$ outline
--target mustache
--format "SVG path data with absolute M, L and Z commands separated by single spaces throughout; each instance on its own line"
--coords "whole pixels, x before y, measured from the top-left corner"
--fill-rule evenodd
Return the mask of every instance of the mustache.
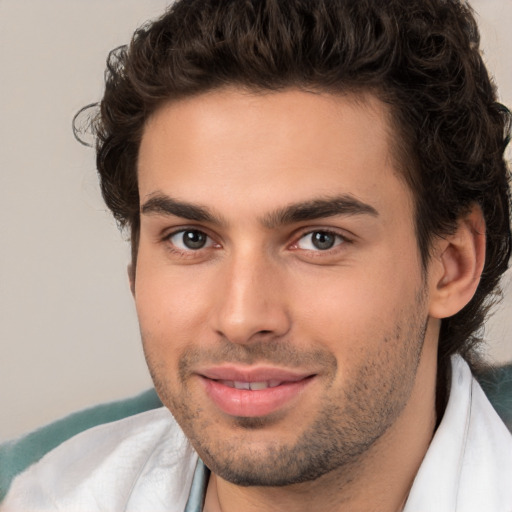
M 334 371 L 337 367 L 337 360 L 332 353 L 324 349 L 301 349 L 284 340 L 274 341 L 258 340 L 245 344 L 235 344 L 223 338 L 216 346 L 200 347 L 191 347 L 184 350 L 179 360 L 179 372 L 182 377 L 192 372 L 194 368 L 200 365 L 216 365 L 226 363 L 244 365 L 265 364 L 281 366 L 289 368 L 330 368 Z

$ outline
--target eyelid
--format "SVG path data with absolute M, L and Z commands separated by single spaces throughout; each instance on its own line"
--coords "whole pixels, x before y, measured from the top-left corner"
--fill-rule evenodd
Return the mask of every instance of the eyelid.
M 353 243 L 356 236 L 334 227 L 329 226 L 327 227 L 323 226 L 315 227 L 308 226 L 299 229 L 293 237 L 293 242 L 288 245 L 288 249 L 299 250 L 306 252 L 327 254 L 337 250 L 343 245 Z M 182 225 L 180 226 L 175 226 L 164 231 L 160 238 L 161 242 L 167 245 L 169 250 L 173 252 L 185 255 L 192 255 L 211 248 L 221 248 L 222 244 L 217 241 L 217 236 L 211 234 L 210 230 L 204 226 L 190 225 Z M 298 246 L 300 240 L 307 236 L 318 232 L 331 234 L 340 240 L 333 247 L 326 249 L 303 249 Z M 197 249 L 185 248 L 179 247 L 171 241 L 171 238 L 187 231 L 196 231 L 205 235 L 208 240 L 205 246 Z
M 192 255 L 211 248 L 220 247 L 219 243 L 215 241 L 214 237 L 205 229 L 201 227 L 191 225 L 175 227 L 169 230 L 162 235 L 161 239 L 163 243 L 167 244 L 169 249 L 176 253 L 185 255 Z M 195 231 L 204 235 L 207 239 L 206 245 L 202 247 L 195 249 L 184 247 L 179 247 L 176 243 L 171 240 L 174 237 L 188 231 Z
M 315 227 L 313 228 L 310 227 L 303 229 L 294 237 L 294 241 L 291 245 L 290 248 L 294 250 L 298 250 L 322 253 L 328 253 L 339 249 L 339 246 L 344 245 L 348 243 L 352 243 L 353 239 L 344 232 L 342 233 L 335 228 L 329 227 Z M 311 235 L 315 233 L 324 233 L 332 235 L 342 240 L 329 248 L 324 250 L 320 249 L 301 249 L 298 245 L 301 239 Z

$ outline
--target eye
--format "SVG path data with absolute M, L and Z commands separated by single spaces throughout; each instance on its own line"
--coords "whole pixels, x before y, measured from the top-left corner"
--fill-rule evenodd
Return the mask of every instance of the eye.
M 305 250 L 318 251 L 325 251 L 343 243 L 345 240 L 342 236 L 332 232 L 323 230 L 317 230 L 306 234 L 301 237 L 296 244 L 297 248 Z
M 202 231 L 194 229 L 187 229 L 178 231 L 168 236 L 167 240 L 176 248 L 183 251 L 196 251 L 205 248 L 210 247 L 214 245 L 213 241 Z

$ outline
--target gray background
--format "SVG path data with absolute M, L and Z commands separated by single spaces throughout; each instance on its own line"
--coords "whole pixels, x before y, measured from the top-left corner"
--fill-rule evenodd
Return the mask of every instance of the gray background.
M 0 440 L 13 437 L 75 410 L 101 402 L 132 395 L 151 386 L 140 346 L 137 324 L 126 277 L 126 267 L 129 257 L 128 246 L 105 209 L 98 192 L 93 151 L 78 144 L 71 133 L 71 118 L 79 108 L 100 98 L 105 58 L 110 49 L 127 42 L 134 29 L 147 19 L 159 15 L 169 0 L 0 0 L 0 347 Z M 509 56 L 512 50 L 512 0 L 476 0 L 471 3 L 479 13 L 486 59 L 499 84 L 502 102 L 512 106 L 512 67 Z M 512 344 L 509 333 L 512 322 L 512 289 L 485 333 L 489 342 L 488 357 L 498 361 L 512 360 Z

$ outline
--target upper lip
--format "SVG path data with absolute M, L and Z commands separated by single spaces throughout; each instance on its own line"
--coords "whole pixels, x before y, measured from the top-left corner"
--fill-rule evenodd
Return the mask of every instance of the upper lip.
M 244 382 L 262 382 L 269 381 L 294 382 L 302 380 L 315 374 L 313 373 L 266 366 L 259 366 L 247 368 L 229 365 L 209 367 L 198 371 L 195 373 L 212 380 L 218 380 Z

